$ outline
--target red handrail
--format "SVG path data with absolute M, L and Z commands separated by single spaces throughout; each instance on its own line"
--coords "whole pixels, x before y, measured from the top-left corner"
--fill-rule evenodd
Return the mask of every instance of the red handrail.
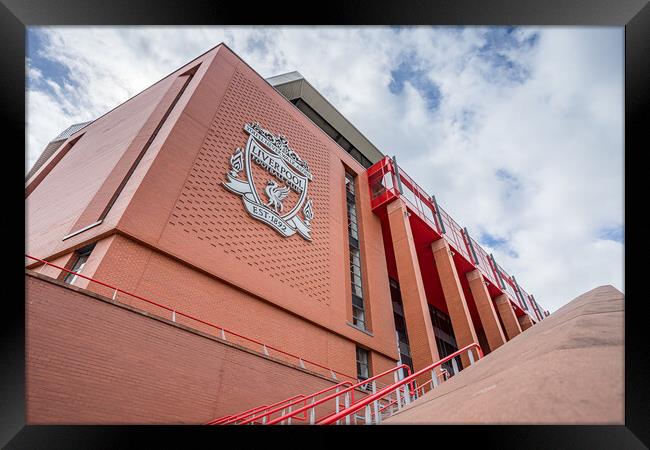
M 267 411 L 263 414 L 248 419 L 240 423 L 239 425 L 244 425 L 267 416 L 267 417 L 276 412 L 294 405 L 295 404 L 299 403 L 299 401 L 295 401 L 295 402 L 277 407 L 273 410 Z M 310 399 L 329 391 L 346 385 L 352 386 L 352 383 L 348 381 L 344 381 L 336 385 L 324 389 L 310 395 L 304 398 L 305 403 Z M 354 391 L 352 391 L 352 401 L 354 398 Z M 336 396 L 341 395 L 338 392 Z M 306 418 L 306 411 L 305 413 L 305 420 Z
M 218 419 L 214 421 L 208 423 L 205 425 L 215 425 L 219 424 L 226 425 L 230 424 L 239 420 L 245 419 L 258 412 L 268 410 L 269 408 L 273 408 L 283 404 L 286 402 L 297 400 L 298 403 L 303 400 L 306 401 L 307 399 L 303 394 L 299 394 L 290 398 L 277 402 L 271 405 L 264 405 L 256 407 L 235 415 L 229 417 L 225 420 Z M 285 405 L 281 407 L 285 408 L 291 405 Z M 306 415 L 305 418 L 300 420 L 306 420 Z
M 272 425 L 280 422 L 296 414 L 314 408 L 319 405 L 358 387 L 364 385 L 390 373 L 392 373 L 399 369 L 406 369 L 410 375 L 410 367 L 404 364 L 402 364 L 372 377 L 361 381 L 356 384 L 336 393 L 323 398 L 315 402 L 298 409 L 291 413 L 286 414 L 268 422 L 267 425 Z M 415 392 L 411 383 L 411 393 Z
M 397 396 L 394 400 L 390 401 L 384 406 L 378 409 L 378 413 L 382 412 L 391 406 L 397 404 L 398 400 Z M 435 375 L 443 375 L 443 381 L 446 381 L 449 377 L 449 373 L 445 368 L 441 368 L 441 373 Z M 420 387 L 416 387 L 416 394 L 418 389 L 424 389 L 425 384 L 433 383 L 433 380 L 425 383 Z M 335 412 L 318 421 L 319 423 L 324 421 L 327 417 L 328 418 L 336 413 Z M 376 414 L 373 412 L 371 412 L 371 416 L 374 416 Z M 379 400 L 381 401 L 383 399 L 383 398 Z
M 417 199 L 416 204 L 409 200 L 409 196 L 398 192 L 392 187 L 393 194 L 390 199 L 400 197 L 427 222 L 432 222 L 433 228 L 437 233 L 445 238 L 453 249 L 457 251 L 470 263 L 479 267 L 487 278 L 491 278 L 487 267 L 483 267 L 486 261 L 475 261 L 470 248 L 470 241 L 478 253 L 488 254 L 481 246 L 469 236 L 465 234 L 459 224 L 440 206 L 431 201 L 432 197 L 423 188 L 389 157 L 385 157 L 367 169 L 373 211 L 388 200 L 377 201 L 373 198 L 371 182 L 377 182 L 376 173 L 391 173 L 395 179 L 398 175 L 401 185 Z M 506 287 L 502 288 L 498 282 L 498 276 L 495 270 L 493 282 L 498 290 L 508 295 L 513 303 L 518 304 L 520 301 L 517 296 Z M 431 220 L 417 204 L 417 200 L 421 202 L 432 212 L 433 220 Z M 444 225 L 446 232 L 441 234 L 441 229 L 440 225 Z M 437 223 L 441 218 L 442 224 Z M 370 181 L 373 176 L 375 181 Z M 506 273 L 501 269 L 504 275 Z
M 206 425 L 219 425 L 219 423 L 223 422 L 234 416 L 224 416 L 218 419 L 215 419 L 211 422 L 206 423 Z
M 225 421 L 234 416 L 230 415 L 229 415 L 216 419 L 215 419 L 212 421 L 205 424 L 208 425 L 215 425 L 220 424 L 220 423 Z
M 371 395 L 352 405 L 346 409 L 327 418 L 316 424 L 328 425 L 338 421 L 347 416 L 354 413 L 373 402 L 383 397 L 387 394 L 397 389 L 403 385 L 410 383 L 418 377 L 430 371 L 444 363 L 461 354 L 466 351 L 476 346 L 480 360 L 484 356 L 480 345 L 476 343 L 472 343 L 436 362 L 404 378 L 374 394 Z
M 234 332 L 225 328 L 203 320 L 173 308 L 169 307 L 127 291 L 84 275 L 59 266 L 39 258 L 25 254 L 25 257 L 30 259 L 85 279 L 118 292 L 125 294 L 173 313 L 187 318 L 229 334 L 272 350 L 284 355 L 289 356 L 298 360 L 329 371 L 333 374 L 338 374 L 356 381 L 356 378 L 352 376 L 335 370 L 301 357 L 256 340 Z

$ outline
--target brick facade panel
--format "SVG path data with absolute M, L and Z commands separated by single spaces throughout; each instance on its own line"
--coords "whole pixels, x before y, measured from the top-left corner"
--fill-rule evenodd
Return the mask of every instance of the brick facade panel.
M 263 342 L 272 346 L 308 359 L 352 376 L 356 375 L 354 343 L 323 328 L 302 319 L 265 302 L 170 258 L 148 249 L 121 236 L 115 236 L 113 243 L 101 265 L 92 276 L 129 291 L 214 324 Z M 170 313 L 154 305 L 120 294 L 120 301 L 148 312 L 170 318 Z M 177 321 L 214 335 L 220 331 L 177 315 Z M 92 284 L 88 288 L 103 295 L 112 296 L 111 290 Z M 251 345 L 229 334 L 228 339 L 249 347 Z
M 39 278 L 26 276 L 27 303 L 26 378 L 27 420 L 29 424 L 80 423 L 204 423 L 214 418 L 303 393 L 309 393 L 333 385 L 327 380 L 229 346 Z

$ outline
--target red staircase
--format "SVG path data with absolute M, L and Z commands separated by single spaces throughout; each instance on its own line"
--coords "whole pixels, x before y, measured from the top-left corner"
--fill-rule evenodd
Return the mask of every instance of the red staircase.
M 374 424 L 393 414 L 448 379 L 450 375 L 441 365 L 450 361 L 452 366 L 452 376 L 460 372 L 456 357 L 467 351 L 471 365 L 484 356 L 479 344 L 473 343 L 413 374 L 408 366 L 401 365 L 354 384 L 348 380 L 309 395 L 300 394 L 270 405 L 262 405 L 233 415 L 229 415 L 210 421 L 207 425 L 280 424 L 291 424 L 295 421 L 309 422 L 309 424 L 354 423 Z M 297 359 L 302 368 L 306 362 L 317 368 L 326 369 L 332 378 L 336 380 L 336 373 L 353 378 L 317 363 L 268 345 L 162 304 L 103 282 L 29 255 L 24 255 L 28 259 L 52 267 L 66 273 L 70 273 L 110 290 L 114 301 L 122 301 L 118 294 L 147 303 L 171 313 L 171 320 L 175 323 L 178 316 L 212 327 L 220 332 L 219 337 L 225 341 L 227 336 L 235 336 L 262 347 L 263 353 L 269 357 L 269 350 Z M 431 378 L 418 386 L 416 379 L 430 374 Z M 382 378 L 393 376 L 393 381 L 385 384 Z M 363 415 L 357 413 L 364 407 Z M 471 351 L 476 350 L 476 359 Z
M 207 425 L 234 425 L 257 424 L 261 425 L 292 424 L 295 419 L 312 425 L 347 424 L 379 424 L 384 419 L 396 413 L 404 407 L 438 386 L 450 377 L 449 371 L 439 366 L 450 361 L 452 365 L 452 376 L 460 372 L 457 357 L 466 352 L 471 365 L 483 357 L 482 349 L 478 344 L 473 343 L 434 363 L 414 373 L 405 365 L 401 365 L 354 384 L 347 381 L 306 396 L 301 394 L 270 405 L 264 405 L 236 414 L 213 420 Z M 393 375 L 393 383 L 381 387 L 378 380 Z M 418 386 L 417 381 L 427 376 L 431 378 Z M 407 374 L 406 378 L 402 376 L 404 370 Z M 355 401 L 355 391 L 358 395 Z

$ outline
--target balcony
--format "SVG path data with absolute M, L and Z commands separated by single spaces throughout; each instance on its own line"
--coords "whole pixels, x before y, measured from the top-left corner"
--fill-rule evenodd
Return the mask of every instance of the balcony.
M 422 188 L 397 165 L 395 160 L 386 156 L 367 170 L 371 199 L 371 208 L 377 212 L 396 199 L 401 198 L 411 213 L 416 215 L 425 224 L 431 241 L 444 237 L 454 252 L 458 253 L 469 266 L 477 268 L 483 275 L 488 284 L 490 293 L 494 295 L 506 294 L 519 314 L 526 313 L 537 323 L 549 314 L 541 309 L 532 296 L 527 293 L 517 282 L 514 276 L 509 275 L 496 261 L 493 255 L 486 252 L 469 234 L 467 228 L 461 227 L 437 202 L 435 196 L 429 194 Z

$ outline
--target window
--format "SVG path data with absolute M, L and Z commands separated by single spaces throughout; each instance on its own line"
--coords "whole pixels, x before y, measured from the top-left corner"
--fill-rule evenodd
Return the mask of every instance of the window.
M 450 343 L 455 346 L 456 345 L 454 332 L 452 324 L 449 316 L 437 308 L 429 304 L 429 310 L 433 327 L 436 335 L 443 339 L 447 340 Z
M 369 354 L 368 350 L 360 347 L 356 347 L 356 354 L 357 376 L 358 380 L 362 381 L 367 379 L 371 377 L 369 365 Z
M 442 311 L 435 307 L 429 304 L 429 310 L 431 318 L 438 351 L 440 358 L 443 358 L 457 351 L 458 349 L 450 317 Z M 451 376 L 452 372 L 452 365 L 451 360 L 441 365 L 447 370 Z M 458 356 L 453 359 L 455 359 L 459 368 L 462 368 L 460 356 Z
M 401 363 L 408 365 L 413 372 L 413 365 L 411 356 L 409 343 L 401 296 L 401 292 L 397 281 L 389 277 L 390 290 L 393 308 L 396 334 Z
M 359 241 L 357 213 L 356 212 L 356 199 L 354 183 L 354 177 L 346 172 L 346 195 L 348 226 L 348 234 L 350 261 L 351 290 L 352 294 L 353 325 L 365 330 L 367 329 L 362 284 L 361 259 Z
M 70 270 L 73 272 L 81 273 L 94 247 L 94 244 L 83 248 L 75 252 L 75 256 L 76 258 Z M 67 284 L 74 284 L 77 278 L 78 278 L 76 274 L 68 273 L 65 277 L 63 281 Z

